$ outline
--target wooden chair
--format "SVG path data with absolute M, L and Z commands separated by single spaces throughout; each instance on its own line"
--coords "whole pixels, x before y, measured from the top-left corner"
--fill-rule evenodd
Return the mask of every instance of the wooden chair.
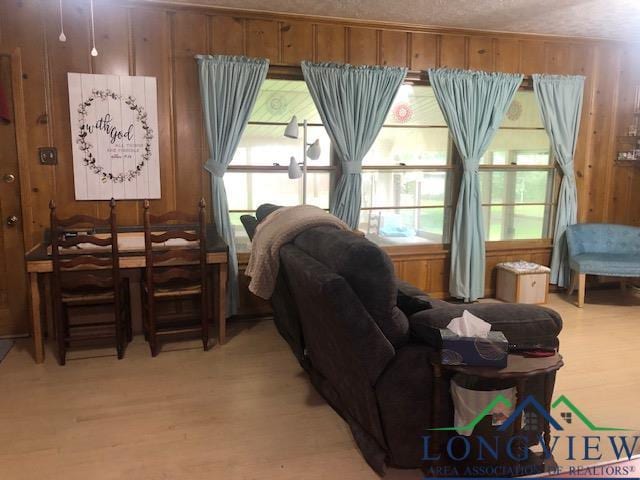
M 206 242 L 205 202 L 201 199 L 197 216 L 175 211 L 156 216 L 151 215 L 148 201 L 144 201 L 144 223 L 146 266 L 142 287 L 143 322 L 145 337 L 149 343 L 152 356 L 158 355 L 158 337 L 162 335 L 173 335 L 192 332 L 200 332 L 204 350 L 208 350 L 209 338 L 209 295 L 206 259 Z M 182 311 L 181 302 L 189 299 L 199 300 L 199 310 L 196 314 Z M 177 312 L 166 313 L 160 312 L 159 305 L 169 303 L 180 305 Z
M 66 364 L 66 353 L 71 341 L 86 340 L 102 340 L 115 337 L 118 360 L 123 358 L 126 344 L 132 338 L 129 289 L 127 280 L 120 277 L 118 249 L 118 236 L 116 226 L 116 202 L 112 199 L 110 205 L 110 213 L 108 218 L 102 219 L 84 215 L 78 215 L 63 219 L 57 217 L 55 202 L 50 201 L 51 237 L 51 251 L 53 267 L 52 282 L 53 312 L 58 351 L 58 358 L 60 365 Z M 80 323 L 71 323 L 69 313 L 70 308 L 108 306 L 113 308 L 114 320 Z M 104 229 L 105 233 L 96 234 L 96 228 Z M 77 331 L 85 334 L 72 334 Z M 114 327 L 112 332 L 108 327 Z

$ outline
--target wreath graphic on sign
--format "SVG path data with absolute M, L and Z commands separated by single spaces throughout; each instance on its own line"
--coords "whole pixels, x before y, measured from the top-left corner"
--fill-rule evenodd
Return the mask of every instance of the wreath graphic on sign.
M 154 132 L 149 126 L 147 120 L 147 114 L 142 106 L 138 105 L 136 99 L 130 95 L 123 99 L 128 108 L 136 113 L 136 120 L 140 123 L 142 128 L 145 132 L 143 138 L 145 141 L 144 152 L 135 167 L 117 174 L 107 171 L 103 166 L 98 164 L 95 157 L 91 151 L 93 145 L 86 141 L 89 133 L 86 121 L 87 112 L 97 98 L 102 101 L 110 99 L 116 100 L 123 100 L 122 95 L 109 89 L 99 90 L 94 88 L 90 97 L 82 102 L 80 104 L 77 111 L 79 115 L 79 131 L 77 141 L 79 148 L 83 153 L 83 163 L 89 170 L 98 175 L 103 183 L 110 181 L 114 183 L 123 183 L 126 181 L 131 181 L 141 174 L 151 155 L 151 143 Z

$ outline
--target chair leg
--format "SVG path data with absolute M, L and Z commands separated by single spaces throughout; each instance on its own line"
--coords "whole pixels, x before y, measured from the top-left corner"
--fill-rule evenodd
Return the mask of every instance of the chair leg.
M 68 313 L 64 306 L 60 306 L 55 317 L 55 322 L 56 338 L 58 350 L 58 361 L 59 365 L 64 366 L 66 363 L 66 335 L 68 319 L 67 317 Z
M 120 304 L 115 304 L 116 316 L 116 320 L 115 324 L 116 332 L 116 341 L 117 357 L 120 361 L 124 356 L 125 344 L 125 327 L 123 321 L 123 317 Z
M 582 308 L 584 304 L 585 295 L 586 283 L 586 274 L 585 274 L 580 273 L 578 277 L 578 308 Z
M 203 291 L 201 294 L 201 304 L 200 308 L 201 324 L 201 335 L 203 347 L 204 351 L 207 351 L 209 347 L 209 311 L 207 297 L 208 296 L 206 291 L 203 287 Z
M 157 339 L 156 330 L 155 308 L 154 299 L 152 298 L 148 298 L 147 303 L 148 303 L 147 307 L 148 327 L 147 331 L 148 339 L 149 344 L 152 357 L 158 356 L 158 343 Z M 152 295 L 147 295 L 149 297 Z
M 133 337 L 132 324 L 131 301 L 131 297 L 129 288 L 127 288 L 125 293 L 126 297 L 125 309 L 127 333 L 127 342 L 131 342 Z

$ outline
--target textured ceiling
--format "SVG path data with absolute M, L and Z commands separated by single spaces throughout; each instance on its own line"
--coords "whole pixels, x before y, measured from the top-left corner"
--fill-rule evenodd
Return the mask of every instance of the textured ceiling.
M 640 41 L 640 0 L 416 0 L 410 1 L 394 0 L 178 0 L 172 0 L 185 3 L 216 5 L 235 8 L 243 8 L 267 11 L 386 21 L 432 26 L 440 26 L 499 31 L 617 39 Z

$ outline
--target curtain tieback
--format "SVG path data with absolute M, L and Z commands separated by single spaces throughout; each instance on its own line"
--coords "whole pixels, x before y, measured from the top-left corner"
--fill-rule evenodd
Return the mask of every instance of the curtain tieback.
M 360 174 L 362 170 L 362 168 L 361 163 L 353 161 L 349 161 L 347 162 L 343 162 L 342 165 L 342 169 L 344 174 Z
M 213 175 L 217 177 L 223 177 L 227 169 L 225 165 L 215 162 L 211 158 L 205 163 L 204 168 Z

